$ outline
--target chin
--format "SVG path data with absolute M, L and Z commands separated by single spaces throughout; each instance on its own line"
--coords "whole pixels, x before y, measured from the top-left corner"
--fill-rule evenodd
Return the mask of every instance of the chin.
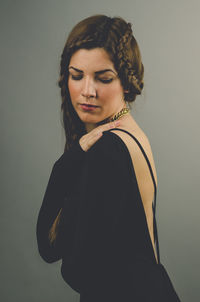
M 91 116 L 91 113 L 86 113 L 80 112 L 82 113 L 78 112 L 77 113 L 77 114 L 82 122 L 91 124 L 95 124 L 102 120 L 101 118 L 97 118 L 96 116 Z
M 109 117 L 107 117 L 91 113 L 92 112 L 84 112 L 78 108 L 76 109 L 75 110 L 80 120 L 84 123 L 92 124 L 96 124 L 100 125 L 106 123 Z

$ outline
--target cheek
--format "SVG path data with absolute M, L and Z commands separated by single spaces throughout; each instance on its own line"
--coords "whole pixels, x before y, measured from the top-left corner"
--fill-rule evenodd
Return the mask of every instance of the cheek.
M 110 99 L 110 101 L 115 100 L 116 100 L 116 96 L 118 99 L 121 93 L 122 93 L 122 89 L 120 85 L 116 84 L 113 84 L 106 88 L 102 89 L 101 90 L 101 97 L 104 101 L 105 98 L 105 101 L 109 99 L 108 98 Z
M 78 85 L 76 85 L 78 84 L 74 82 L 69 79 L 68 82 L 68 87 L 71 98 L 73 98 L 77 96 L 79 92 L 79 90 L 80 90 Z

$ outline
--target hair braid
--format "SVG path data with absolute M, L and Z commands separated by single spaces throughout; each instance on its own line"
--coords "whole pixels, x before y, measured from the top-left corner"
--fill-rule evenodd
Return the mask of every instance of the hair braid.
M 60 65 L 60 73 L 58 81 L 58 85 L 60 88 L 61 97 L 62 101 L 61 106 L 62 116 L 62 120 L 66 138 L 64 152 L 65 152 L 72 146 L 74 141 L 86 133 L 85 123 L 80 119 L 72 104 L 68 87 L 68 81 L 69 73 L 68 68 L 71 58 L 76 51 L 81 48 L 85 49 L 102 48 L 107 52 L 117 72 L 124 90 L 129 90 L 125 94 L 124 98 L 129 104 L 134 101 L 137 95 L 141 93 L 143 86 L 143 81 L 144 67 L 142 63 L 139 47 L 132 33 L 131 23 L 127 23 L 122 17 L 109 17 L 101 14 L 91 16 L 77 23 L 68 36 L 61 56 Z M 59 231 L 58 225 L 62 214 L 62 208 L 56 218 L 49 232 L 49 239 L 52 245 L 55 240 Z
M 74 47 L 78 47 L 83 45 L 89 42 L 91 42 L 95 40 L 93 36 L 92 38 L 91 35 L 89 35 L 87 36 L 82 38 L 78 37 L 78 38 L 72 41 L 71 42 L 68 47 L 68 51 L 71 51 Z
M 128 23 L 126 32 L 121 37 L 119 41 L 118 52 L 118 58 L 119 66 L 118 64 L 119 73 L 122 74 L 126 74 L 126 81 L 129 87 L 128 88 L 132 87 L 131 91 L 132 91 L 134 86 L 134 92 L 137 94 L 141 94 L 141 93 L 143 86 L 143 82 L 139 79 L 137 75 L 137 71 L 132 64 L 127 52 L 131 45 L 131 42 L 134 43 L 136 42 L 133 36 L 131 23 Z

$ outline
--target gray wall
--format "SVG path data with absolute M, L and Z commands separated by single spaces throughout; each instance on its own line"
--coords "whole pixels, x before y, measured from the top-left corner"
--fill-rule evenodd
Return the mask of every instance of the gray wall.
M 142 96 L 137 98 L 132 114 L 150 139 L 158 174 L 157 217 L 160 245 L 161 261 L 165 266 L 182 301 L 195 302 L 199 300 L 199 262 L 200 248 L 199 235 L 200 231 L 199 224 L 200 201 L 199 197 L 200 151 L 199 132 L 200 94 L 199 90 L 200 44 L 199 34 L 200 22 L 199 14 L 200 4 L 199 0 L 167 0 L 138 0 L 115 2 L 110 0 L 58 1 L 14 1 L 8 0 L 0 2 L 1 42 L 1 127 L 2 132 L 1 167 L 2 200 L 1 205 L 1 256 L 3 273 L 1 275 L 1 301 L 8 302 L 79 301 L 79 295 L 66 284 L 60 274 L 60 262 L 49 265 L 42 260 L 37 251 L 35 232 L 36 220 L 53 163 L 62 154 L 64 146 L 64 132 L 61 127 L 60 110 L 60 92 L 56 84 L 58 77 L 60 56 L 69 30 L 81 19 L 96 13 L 103 13 L 113 16 L 121 16 L 132 23 L 135 36 L 141 49 L 145 70 L 145 88 Z

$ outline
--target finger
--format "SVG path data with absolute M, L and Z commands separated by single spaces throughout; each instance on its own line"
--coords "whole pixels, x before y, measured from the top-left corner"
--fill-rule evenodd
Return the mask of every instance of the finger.
M 120 125 L 120 121 L 118 120 L 116 121 L 107 123 L 107 124 L 102 125 L 96 129 L 97 132 L 95 134 L 97 137 L 102 135 L 101 134 L 101 133 L 109 129 L 115 128 Z
M 118 121 L 109 122 L 100 126 L 95 129 L 96 130 L 95 133 L 99 132 L 100 131 L 102 132 L 109 129 L 114 128 L 120 125 L 121 121 L 117 120 Z
M 86 142 L 87 150 L 102 136 L 104 131 L 109 129 L 114 128 L 120 125 L 120 121 L 118 120 L 116 121 L 110 122 L 106 124 L 100 126 L 90 132 L 90 136 L 88 137 L 87 138 Z
M 120 125 L 120 121 L 118 119 L 117 121 L 111 122 L 110 122 L 107 124 L 109 129 L 112 128 L 114 128 Z
M 102 125 L 102 128 L 98 129 L 98 132 L 96 134 L 97 139 L 103 134 L 102 132 L 108 129 L 114 128 L 120 125 L 120 121 L 118 120 L 116 121 L 107 123 L 107 124 Z

